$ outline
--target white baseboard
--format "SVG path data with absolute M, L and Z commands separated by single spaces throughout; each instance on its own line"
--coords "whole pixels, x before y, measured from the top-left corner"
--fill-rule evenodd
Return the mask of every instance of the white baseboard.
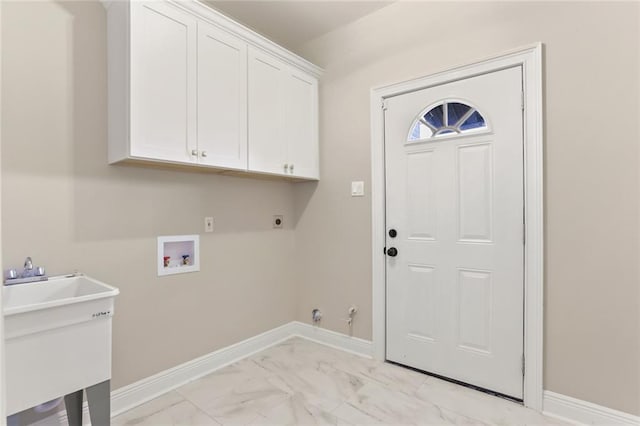
M 291 334 L 291 322 L 281 326 L 187 362 L 116 390 L 112 394 L 112 415 L 117 415 L 134 407 L 157 397 L 187 383 L 200 378 L 214 371 L 224 367 L 290 338 Z
M 366 357 L 372 357 L 372 342 L 302 323 L 294 321 L 227 347 L 223 348 L 118 389 L 111 392 L 111 413 L 115 416 L 177 388 L 187 383 L 198 379 L 217 370 L 293 337 L 301 337 L 318 343 Z M 66 410 L 59 412 L 59 421 L 61 425 L 67 425 Z M 86 401 L 83 407 L 84 424 L 88 424 L 89 414 Z
M 543 414 L 573 423 L 577 424 L 598 425 L 632 425 L 636 426 L 640 425 L 640 417 L 571 397 L 545 390 L 543 397 Z
M 115 416 L 210 373 L 293 337 L 299 337 L 358 355 L 371 358 L 373 354 L 373 346 L 371 341 L 353 337 L 301 322 L 294 321 L 227 347 L 218 350 L 113 391 L 112 396 L 112 416 Z M 549 391 L 544 391 L 543 402 L 543 414 L 575 424 L 600 425 L 631 425 L 640 426 L 640 417 Z M 66 413 L 64 410 L 59 413 L 59 425 L 67 425 Z M 88 410 L 85 402 L 83 416 L 87 425 L 89 420 Z M 52 424 L 49 417 L 47 425 Z
M 373 352 L 373 345 L 371 341 L 349 336 L 341 333 L 336 332 L 316 326 L 296 321 L 290 323 L 292 335 L 300 337 L 341 350 L 365 357 L 372 358 Z

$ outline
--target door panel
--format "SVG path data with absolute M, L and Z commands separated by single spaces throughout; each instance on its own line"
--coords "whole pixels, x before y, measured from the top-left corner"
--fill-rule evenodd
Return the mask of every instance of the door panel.
M 523 307 L 523 156 L 521 96 L 522 86 L 521 67 L 515 67 L 394 97 L 386 100 L 385 125 L 386 198 L 386 225 L 398 231 L 398 238 L 387 238 L 387 247 L 394 246 L 398 252 L 397 257 L 387 257 L 387 359 L 522 399 Z M 454 127 L 464 117 L 473 117 L 468 130 L 459 134 L 450 129 L 439 129 L 438 125 Z M 484 119 L 485 126 L 477 125 L 479 117 L 459 104 L 474 106 Z M 440 105 L 440 116 L 426 114 L 427 107 Z M 416 116 L 421 117 L 426 124 L 413 128 Z
M 492 275 L 490 271 L 484 271 L 464 269 L 458 269 L 458 310 L 458 347 L 469 350 L 476 351 L 483 354 L 491 354 L 492 305 Z
M 423 151 L 408 154 L 407 161 L 407 233 L 409 239 L 418 240 L 434 240 L 436 233 L 436 217 L 435 202 L 436 198 L 434 179 L 434 158 L 435 156 L 433 151 Z
M 191 150 L 196 148 L 195 130 L 196 84 L 196 35 L 197 23 L 195 18 L 166 3 L 156 2 L 131 2 L 131 17 L 133 21 L 131 39 L 131 155 L 135 157 L 144 157 L 180 162 L 192 162 L 196 160 L 191 157 Z
M 417 297 L 408 300 L 407 313 L 408 336 L 415 339 L 427 341 L 433 341 L 435 338 L 436 322 L 436 315 L 437 307 L 434 303 L 436 299 L 436 277 L 435 268 L 424 265 L 408 265 L 409 272 L 407 285 L 408 287 L 408 293 Z M 423 305 L 424 301 L 427 301 L 427 306 Z
M 247 96 L 246 89 L 247 67 L 247 48 L 246 43 L 211 25 L 199 21 L 198 26 L 198 117 L 197 128 L 198 150 L 200 154 L 199 163 L 242 170 L 247 168 Z
M 459 234 L 458 241 L 475 242 L 491 242 L 492 214 L 492 175 L 492 148 L 491 143 L 484 143 L 457 147 L 457 165 L 456 169 L 458 209 L 457 213 Z

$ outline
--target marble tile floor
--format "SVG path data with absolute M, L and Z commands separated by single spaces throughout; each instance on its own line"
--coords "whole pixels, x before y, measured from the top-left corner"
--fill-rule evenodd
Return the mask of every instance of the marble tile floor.
M 394 365 L 364 358 L 299 338 L 293 338 L 181 387 L 112 419 L 112 426 L 219 425 L 413 425 L 419 424 L 444 425 L 452 424 L 471 425 L 559 425 L 563 423 L 511 402 Z

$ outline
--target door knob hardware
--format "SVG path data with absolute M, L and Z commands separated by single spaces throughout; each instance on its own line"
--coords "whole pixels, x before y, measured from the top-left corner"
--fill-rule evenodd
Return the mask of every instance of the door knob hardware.
M 397 235 L 397 231 L 394 229 L 390 229 L 388 232 L 389 237 L 391 238 L 395 238 Z
M 398 253 L 398 250 L 394 247 L 389 247 L 391 248 L 387 249 L 386 254 L 391 257 L 396 257 Z

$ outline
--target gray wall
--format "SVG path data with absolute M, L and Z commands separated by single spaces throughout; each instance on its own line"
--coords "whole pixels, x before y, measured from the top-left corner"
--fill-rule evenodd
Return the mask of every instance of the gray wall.
M 104 6 L 97 2 L 51 2 L 3 2 L 2 25 L 2 211 L 3 265 L 21 266 L 26 255 L 32 256 L 36 264 L 46 266 L 50 274 L 66 273 L 76 269 L 120 288 L 114 320 L 113 383 L 114 389 L 293 320 L 295 309 L 295 291 L 292 278 L 294 246 L 293 220 L 282 230 L 271 229 L 272 214 L 293 218 L 293 184 L 208 174 L 107 165 L 107 139 L 106 23 Z M 156 276 L 156 236 L 194 234 L 203 232 L 205 216 L 215 216 L 216 232 L 201 235 L 201 272 L 160 278 Z
M 349 332 L 343 319 L 351 302 L 361 307 L 353 328 L 354 336 L 371 339 L 370 197 L 350 198 L 349 181 L 363 179 L 370 189 L 369 88 L 417 77 L 537 41 L 545 42 L 546 196 L 546 261 L 545 388 L 640 415 L 639 186 L 639 4 L 630 3 L 397 3 L 305 45 L 304 56 L 327 69 L 321 90 L 321 183 L 292 184 L 178 171 L 106 165 L 106 41 L 105 12 L 99 2 L 2 2 L 2 263 L 20 266 L 27 254 L 56 274 L 77 269 L 121 288 L 114 323 L 114 384 L 116 388 L 292 320 L 308 321 L 312 306 L 324 310 L 323 326 L 341 332 Z M 216 217 L 216 233 L 201 235 L 202 272 L 158 279 L 155 273 L 156 235 L 201 233 L 204 215 Z M 274 213 L 293 218 L 282 231 L 271 230 L 270 219 Z
M 546 219 L 545 274 L 545 389 L 640 415 L 640 385 L 639 174 L 639 25 L 639 3 L 449 2 L 398 2 L 306 44 L 301 50 L 304 56 L 326 69 L 321 88 L 321 176 L 318 188 L 300 185 L 294 189 L 299 209 L 305 211 L 296 228 L 296 281 L 299 286 L 298 320 L 309 322 L 312 306 L 324 310 L 323 326 L 343 333 L 349 330 L 343 320 L 350 302 L 361 306 L 353 328 L 355 336 L 371 339 L 371 242 L 370 193 L 364 198 L 349 198 L 349 181 L 363 179 L 370 189 L 370 162 L 369 97 L 371 88 L 426 75 L 539 41 L 545 42 L 545 215 Z

